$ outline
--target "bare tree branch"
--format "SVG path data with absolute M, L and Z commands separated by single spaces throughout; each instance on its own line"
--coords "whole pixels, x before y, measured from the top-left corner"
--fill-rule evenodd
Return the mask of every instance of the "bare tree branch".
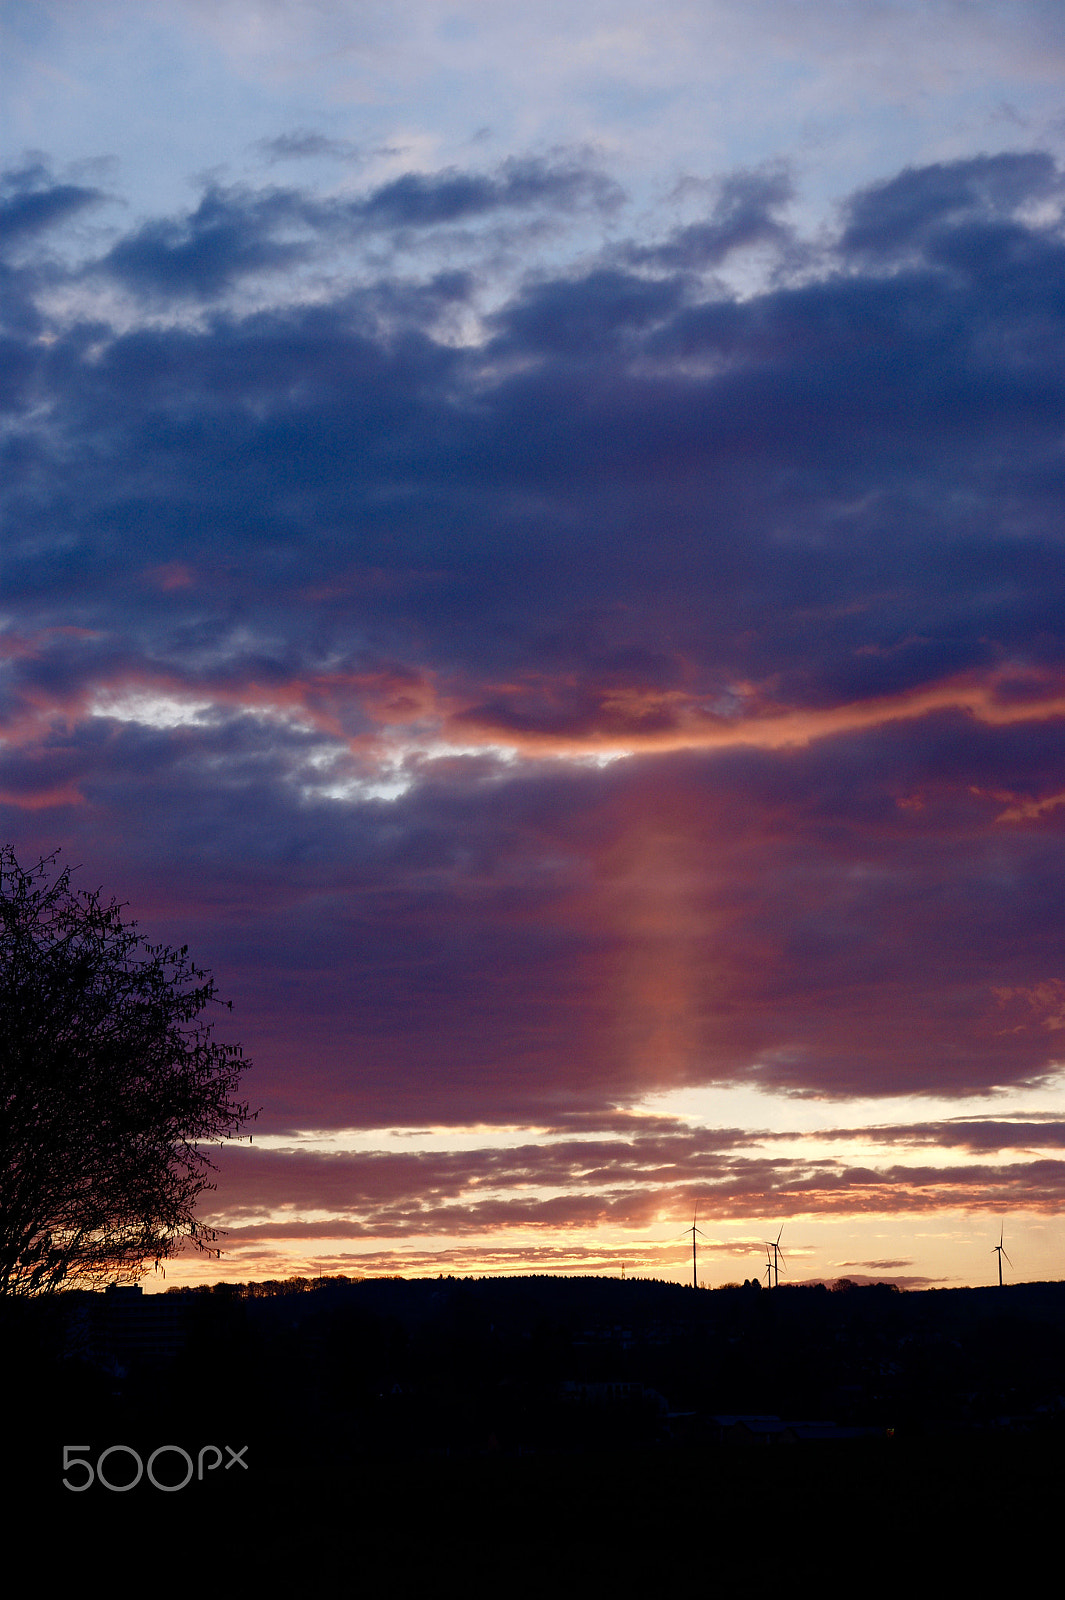
M 213 977 L 190 961 L 188 949 L 149 944 L 115 901 L 71 888 L 69 868 L 57 869 L 55 854 L 23 870 L 9 846 L 0 853 L 0 1293 L 31 1294 L 53 1291 L 65 1283 L 129 1280 L 173 1252 L 183 1238 L 207 1249 L 216 1236 L 196 1219 L 195 1206 L 214 1168 L 203 1146 L 237 1136 L 251 1113 L 236 1097 L 246 1063 L 239 1046 L 218 1042 L 203 1014 L 219 1002 Z

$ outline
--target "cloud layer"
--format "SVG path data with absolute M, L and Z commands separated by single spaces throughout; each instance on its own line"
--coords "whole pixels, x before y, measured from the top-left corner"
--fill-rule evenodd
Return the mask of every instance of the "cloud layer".
M 4 829 L 24 856 L 62 843 L 156 930 L 190 942 L 234 995 L 269 1126 L 319 1128 L 598 1119 L 675 1086 L 744 1082 L 802 1096 L 957 1095 L 1040 1082 L 1061 1058 L 1065 682 L 1062 536 L 1065 280 L 1061 172 L 1042 150 L 924 165 L 867 186 L 842 203 L 833 232 L 806 237 L 788 217 L 795 183 L 783 167 L 735 171 L 705 186 L 704 216 L 638 236 L 617 182 L 580 150 L 406 175 L 339 197 L 296 187 L 207 184 L 193 208 L 78 234 L 108 197 L 32 162 L 9 174 L 0 204 L 9 310 L 2 340 L 6 511 L 0 687 Z M 905 1209 L 925 1203 L 918 1168 L 804 1165 L 654 1142 L 540 1152 L 527 1173 L 496 1152 L 477 1182 L 561 1188 L 563 1198 L 470 1200 L 471 1161 L 243 1160 L 243 1203 L 367 1195 L 345 1225 L 370 1233 L 432 1224 L 455 1233 L 587 1208 L 626 1217 L 636 1192 L 718 1185 L 736 1214 L 789 1206 Z M 935 1169 L 936 1195 L 965 1206 L 997 1184 L 1024 1204 L 1058 1204 L 1060 1165 L 1049 1156 L 1020 1167 Z M 566 257 L 542 243 L 572 230 L 607 230 Z M 548 251 L 523 273 L 521 240 Z M 931 1143 L 966 1142 L 937 1125 Z

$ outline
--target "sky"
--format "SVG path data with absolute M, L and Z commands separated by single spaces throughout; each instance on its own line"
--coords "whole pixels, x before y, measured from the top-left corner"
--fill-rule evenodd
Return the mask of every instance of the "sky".
M 115 895 L 150 937 L 188 946 L 234 1006 L 218 1027 L 250 1056 L 254 1141 L 225 1147 L 201 1216 L 226 1230 L 219 1260 L 183 1255 L 147 1286 L 304 1274 L 591 1272 L 690 1279 L 694 1213 L 706 1285 L 760 1276 L 779 1229 L 790 1279 L 887 1279 L 905 1287 L 994 1281 L 1000 1235 L 1018 1279 L 1065 1276 L 1065 529 L 1065 13 L 1056 0 L 604 0 L 581 7 L 421 0 L 4 0 L 0 7 L 3 542 L 0 548 L 0 833 L 25 865 L 59 847 L 83 886 Z

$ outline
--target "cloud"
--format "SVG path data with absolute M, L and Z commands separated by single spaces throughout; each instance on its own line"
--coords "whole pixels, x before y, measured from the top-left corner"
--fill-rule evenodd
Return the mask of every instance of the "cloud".
M 31 162 L 20 168 L 6 170 L 0 177 L 0 248 L 43 233 L 101 201 L 105 196 L 97 189 L 69 183 L 57 183 L 44 163 Z
M 603 212 L 617 208 L 623 193 L 615 182 L 577 158 L 563 157 L 552 160 L 509 157 L 494 174 L 469 173 L 453 169 L 432 173 L 409 172 L 382 185 L 349 208 L 352 219 L 368 229 L 428 228 L 463 221 L 496 212 L 544 207 L 563 212 L 589 207 Z
M 792 240 L 792 232 L 777 215 L 794 196 L 793 185 L 787 171 L 780 167 L 758 171 L 733 173 L 722 181 L 710 218 L 678 228 L 667 241 L 651 246 L 631 246 L 627 254 L 632 263 L 682 271 L 700 271 L 719 266 L 734 252 L 755 245 L 785 246 Z
M 909 171 L 852 199 L 843 234 L 795 274 L 733 291 L 692 277 L 720 249 L 774 239 L 789 189 L 780 174 L 732 176 L 717 187 L 703 238 L 624 239 L 495 285 L 492 305 L 466 255 L 402 278 L 383 267 L 332 279 L 339 240 L 443 229 L 512 214 L 598 218 L 612 196 L 583 157 L 513 162 L 483 173 L 408 174 L 352 200 L 291 189 L 209 189 L 194 212 L 141 224 L 109 251 L 106 270 L 153 298 L 150 316 L 50 311 L 53 279 L 26 268 L 41 324 L 7 340 L 5 612 L 0 688 L 6 834 L 27 850 L 61 839 L 157 927 L 202 952 L 237 999 L 277 1124 L 348 1126 L 521 1120 L 633 1109 L 651 1090 L 702 1083 L 752 1083 L 803 1096 L 958 1094 L 1042 1081 L 1061 1053 L 1054 1008 L 1065 902 L 1061 754 L 1065 699 L 1060 509 L 1064 247 L 1046 201 L 1058 179 L 1040 152 Z M 168 322 L 162 302 L 220 295 L 249 276 L 298 262 L 318 277 L 313 297 L 280 273 L 276 300 Z M 825 1205 L 918 1204 L 920 1185 L 883 1173 L 816 1180 Z M 989 1181 L 958 1171 L 959 1194 L 986 1193 Z
M 863 1168 L 827 1160 L 813 1147 L 806 1158 L 764 1159 L 741 1148 L 718 1148 L 713 1129 L 697 1134 L 603 1146 L 600 1142 L 535 1145 L 504 1151 L 486 1149 L 445 1154 L 310 1154 L 297 1151 L 226 1151 L 211 1219 L 235 1242 L 260 1239 L 470 1237 L 512 1229 L 583 1234 L 608 1230 L 616 1250 L 618 1229 L 642 1234 L 641 1247 L 679 1254 L 685 1240 L 663 1220 L 691 1210 L 696 1194 L 708 1217 L 727 1220 L 729 1233 L 737 1220 L 800 1215 L 806 1218 L 1008 1208 L 1051 1215 L 1061 1210 L 1065 1163 L 1047 1160 L 1003 1165 Z M 765 1254 L 759 1239 L 710 1238 L 705 1247 L 710 1254 Z M 839 1263 L 884 1272 L 913 1264 L 895 1258 Z
M 647 279 L 609 269 L 600 269 L 575 281 L 555 280 L 529 287 L 519 301 L 494 318 L 496 336 L 491 349 L 493 354 L 545 355 L 582 362 L 619 350 L 636 348 L 648 325 L 661 324 L 677 307 L 681 288 L 674 282 Z
M 100 261 L 86 264 L 86 272 L 108 274 L 139 294 L 210 298 L 251 276 L 292 271 L 302 264 L 325 260 L 323 253 L 382 235 L 408 236 L 510 214 L 535 213 L 563 217 L 586 210 L 598 215 L 616 209 L 623 196 L 619 186 L 582 158 L 561 153 L 552 159 L 509 158 L 493 173 L 448 170 L 404 173 L 358 198 L 322 197 L 297 189 L 208 185 L 195 209 L 180 217 L 150 219 L 119 239 Z M 294 143 L 300 154 L 322 153 L 311 136 L 301 136 Z M 39 207 L 60 205 L 59 190 L 34 202 Z M 291 156 L 293 143 L 282 138 L 271 143 Z M 28 200 L 11 201 L 25 211 Z
M 843 1269 L 863 1267 L 873 1271 L 889 1271 L 914 1265 L 912 1260 L 908 1258 L 900 1259 L 840 1261 L 837 1265 Z
M 909 169 L 886 181 L 875 184 L 853 196 L 844 208 L 845 225 L 839 246 L 844 252 L 863 256 L 868 260 L 891 260 L 897 254 L 947 242 L 950 230 L 1011 220 L 1021 205 L 1053 195 L 1061 198 L 1062 182 L 1052 157 L 1045 152 L 1031 151 L 979 157 Z
M 137 291 L 181 296 L 214 294 L 231 282 L 251 273 L 292 268 L 311 253 L 305 242 L 279 237 L 285 230 L 306 222 L 296 197 L 289 193 L 224 191 L 212 186 L 205 192 L 197 208 L 182 219 L 151 220 L 117 242 L 98 266 Z
M 962 1147 L 973 1152 L 990 1152 L 1030 1150 L 1046 1147 L 1058 1149 L 1065 1148 L 1065 1123 L 1052 1115 L 1040 1120 L 1002 1120 L 991 1117 L 975 1120 L 952 1119 L 930 1123 L 829 1130 L 819 1133 L 818 1138 L 828 1140 L 859 1140 L 866 1142 L 942 1148 Z
M 260 151 L 272 162 L 315 159 L 323 157 L 345 160 L 355 157 L 360 153 L 359 147 L 347 140 L 331 138 L 307 128 L 296 128 L 284 133 L 257 141 L 255 148 Z

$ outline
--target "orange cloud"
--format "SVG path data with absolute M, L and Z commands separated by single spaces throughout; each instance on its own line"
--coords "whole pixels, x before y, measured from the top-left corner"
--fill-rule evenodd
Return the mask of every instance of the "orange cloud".
M 505 715 L 492 715 L 489 707 L 466 709 L 452 719 L 466 741 L 479 735 L 488 741 L 513 745 L 530 755 L 576 756 L 595 753 L 657 753 L 742 746 L 775 749 L 804 746 L 823 738 L 866 730 L 947 711 L 960 711 L 987 725 L 1000 726 L 1065 717 L 1065 692 L 1060 684 L 1029 676 L 1023 680 L 1002 672 L 982 682 L 966 676 L 905 693 L 823 708 L 783 708 L 767 703 L 761 708 L 753 695 L 739 716 L 714 714 L 687 691 L 658 691 L 651 689 L 603 690 L 597 705 L 585 710 L 579 731 L 538 729 L 516 714 L 513 722 Z M 516 697 L 515 713 L 523 709 L 521 696 Z
M 535 760 L 749 748 L 783 750 L 943 713 L 961 713 L 987 726 L 1002 727 L 1065 718 L 1065 686 L 1055 678 L 1002 671 L 980 680 L 968 675 L 896 695 L 819 708 L 782 707 L 747 684 L 737 696 L 737 714 L 720 714 L 690 689 L 661 690 L 651 687 L 582 686 L 564 681 L 504 685 L 490 703 L 443 690 L 431 671 L 396 662 L 268 679 L 212 676 L 194 680 L 174 672 L 120 668 L 91 677 L 64 693 L 24 684 L 3 734 L 11 745 L 33 745 L 55 721 L 68 726 L 105 709 L 107 697 L 159 695 L 269 716 L 297 717 L 362 757 L 388 753 L 417 729 L 420 742 L 450 741 L 461 746 L 504 746 Z M 1065 791 L 1034 800 L 996 791 L 994 799 L 1008 804 L 998 822 L 1030 821 L 1065 804 Z M 903 806 L 920 807 L 920 795 L 899 800 Z M 18 653 L 35 653 L 29 644 Z
M 26 811 L 34 811 L 61 806 L 84 804 L 84 797 L 75 784 L 69 783 L 61 786 L 23 793 L 0 791 L 0 803 L 5 803 Z

